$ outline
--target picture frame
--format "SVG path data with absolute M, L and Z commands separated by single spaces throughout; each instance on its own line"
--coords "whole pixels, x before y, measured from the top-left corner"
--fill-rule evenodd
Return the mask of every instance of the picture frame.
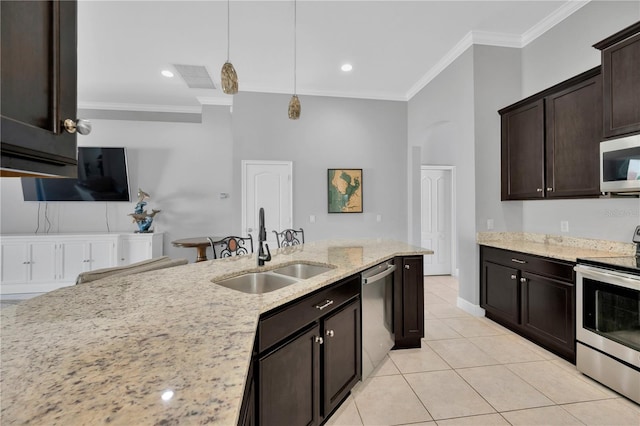
M 363 213 L 363 169 L 351 168 L 345 168 L 341 169 L 328 169 L 327 176 L 328 208 L 328 213 Z

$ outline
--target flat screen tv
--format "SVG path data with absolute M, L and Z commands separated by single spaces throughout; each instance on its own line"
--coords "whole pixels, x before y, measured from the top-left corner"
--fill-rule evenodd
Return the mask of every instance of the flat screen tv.
M 129 187 L 125 147 L 78 147 L 78 178 L 21 178 L 24 200 L 30 201 L 130 201 Z

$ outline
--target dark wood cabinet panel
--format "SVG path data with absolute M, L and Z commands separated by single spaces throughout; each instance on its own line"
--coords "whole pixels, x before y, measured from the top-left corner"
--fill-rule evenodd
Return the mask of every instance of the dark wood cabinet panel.
M 323 385 L 324 389 L 323 410 L 323 416 L 328 416 L 347 395 L 351 388 L 361 379 L 361 327 L 360 300 L 356 299 L 339 311 L 326 318 L 323 322 L 324 335 L 323 362 Z
M 575 362 L 575 274 L 573 270 L 574 263 L 486 246 L 481 246 L 480 251 L 480 294 L 481 305 L 485 310 L 487 317 L 509 328 L 571 362 Z
M 500 110 L 501 120 L 501 200 L 518 200 L 552 198 L 594 197 L 599 195 L 599 144 L 602 138 L 602 103 L 600 67 L 596 67 L 521 101 Z
M 76 148 L 76 135 L 65 131 L 62 124 L 66 118 L 76 120 L 77 100 L 76 37 L 77 5 L 75 0 L 55 0 L 51 1 L 1 1 L 1 80 L 2 92 L 1 119 L 1 158 L 2 176 L 21 171 L 75 177 L 77 173 Z
M 395 348 L 415 348 L 420 347 L 420 340 L 424 335 L 424 289 L 423 256 L 409 256 L 396 258 L 397 272 L 394 278 L 394 320 Z
M 583 196 L 598 196 L 600 192 L 599 165 L 599 145 L 602 139 L 602 91 L 601 76 L 599 75 L 545 98 L 546 116 L 546 194 L 548 198 Z
M 515 324 L 519 324 L 520 312 L 520 299 L 519 270 L 490 262 L 485 260 L 482 264 L 482 294 L 481 307 L 495 315 L 503 318 Z
M 603 113 L 604 129 L 604 136 L 608 138 L 629 134 L 640 133 L 640 65 L 640 22 L 628 27 L 593 46 L 601 50 L 603 81 L 603 91 L 604 109 Z
M 320 326 L 316 323 L 313 327 L 287 342 L 277 349 L 259 359 L 259 388 L 258 417 L 260 426 L 303 425 L 314 425 L 319 423 L 320 383 L 320 344 L 317 340 L 320 336 Z
M 566 358 L 572 358 L 575 353 L 575 287 L 572 283 L 568 283 L 543 277 L 537 274 L 523 273 L 522 278 L 522 317 L 521 324 L 531 335 L 535 335 L 544 346 L 552 348 Z
M 502 188 L 501 195 L 503 200 L 544 198 L 544 101 L 540 99 L 505 113 L 501 116 Z

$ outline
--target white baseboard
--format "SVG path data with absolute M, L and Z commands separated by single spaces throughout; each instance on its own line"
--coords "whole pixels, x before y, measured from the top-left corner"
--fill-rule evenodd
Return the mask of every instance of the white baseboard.
M 473 304 L 462 298 L 457 297 L 457 301 L 456 306 L 461 309 L 470 314 L 477 317 L 485 317 L 485 310 L 478 305 Z

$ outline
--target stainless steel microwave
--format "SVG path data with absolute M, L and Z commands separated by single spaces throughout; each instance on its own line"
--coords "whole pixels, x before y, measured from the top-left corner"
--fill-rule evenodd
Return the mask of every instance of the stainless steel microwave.
M 640 194 L 640 135 L 634 135 L 617 139 L 604 141 L 600 143 L 600 182 L 601 192 L 606 193 L 625 193 Z

